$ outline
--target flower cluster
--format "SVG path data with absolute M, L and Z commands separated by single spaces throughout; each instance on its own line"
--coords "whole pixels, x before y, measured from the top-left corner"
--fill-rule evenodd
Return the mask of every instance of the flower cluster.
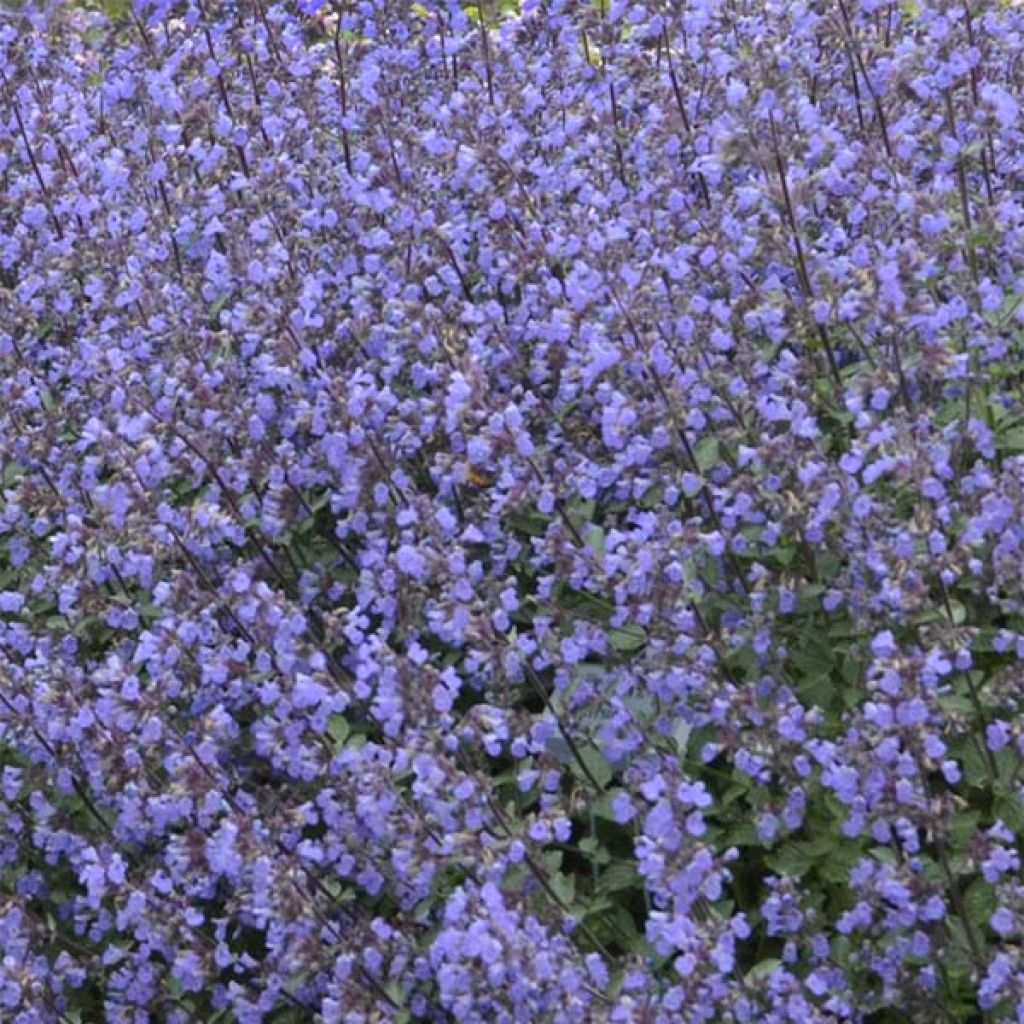
M 619 1024 L 950 1021 L 1008 1024 L 1024 1019 L 1024 589 L 1024 8 L 1009 0 L 476 0 L 142 0 L 0 9 L 0 1018 L 17 1022 Z

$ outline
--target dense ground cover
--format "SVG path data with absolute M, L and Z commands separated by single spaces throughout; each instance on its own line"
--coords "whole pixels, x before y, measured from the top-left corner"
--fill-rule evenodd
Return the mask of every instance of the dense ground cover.
M 1024 880 L 1021 875 L 1024 496 L 1024 138 L 1020 116 L 1024 15 L 1015 3 L 723 0 L 289 3 L 147 0 L 0 13 L 0 1018 L 18 1022 L 311 1022 L 1007 1022 L 1024 1020 Z

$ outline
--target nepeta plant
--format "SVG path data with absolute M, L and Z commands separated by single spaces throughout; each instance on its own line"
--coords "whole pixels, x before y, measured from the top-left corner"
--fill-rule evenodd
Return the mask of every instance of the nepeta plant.
M 0 1017 L 17 1022 L 620 1024 L 687 1022 L 1012 1022 L 1024 1019 L 1024 878 L 1021 871 L 1024 648 L 1024 120 L 1024 9 L 1012 2 L 505 0 L 143 1 L 102 14 L 61 3 L 0 14 Z

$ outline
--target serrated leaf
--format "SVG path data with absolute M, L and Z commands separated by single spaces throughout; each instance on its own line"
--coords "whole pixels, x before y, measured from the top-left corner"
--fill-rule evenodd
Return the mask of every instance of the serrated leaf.
M 595 891 L 604 894 L 608 894 L 641 887 L 641 880 L 633 864 L 629 862 L 618 861 L 609 865 L 601 874 Z
M 993 804 L 993 813 L 995 818 L 1001 819 L 1010 830 L 1018 834 L 1024 833 L 1024 805 L 1016 794 L 1011 792 L 1006 792 L 1002 784 L 996 784 L 996 798 Z
M 517 512 L 510 515 L 508 519 L 509 526 L 514 530 L 535 537 L 541 537 L 545 535 L 552 521 L 552 517 L 544 515 L 538 512 Z
M 729 846 L 744 847 L 763 847 L 767 845 L 760 837 L 754 824 L 748 821 L 742 821 L 726 832 L 726 841 Z
M 553 891 L 563 904 L 568 905 L 572 905 L 575 895 L 575 876 L 563 874 L 559 872 L 553 875 L 549 879 L 549 883 Z
M 977 928 L 987 927 L 989 920 L 998 906 L 998 900 L 994 888 L 982 878 L 978 878 L 967 887 L 963 897 L 964 909 L 968 920 Z
M 949 836 L 950 844 L 954 851 L 959 851 L 965 849 L 975 837 L 978 831 L 981 818 L 980 812 L 974 811 L 962 811 L 954 816 Z
M 1024 427 L 1018 427 L 996 436 L 996 446 L 999 451 L 1014 454 L 1024 452 Z
M 983 789 L 988 787 L 990 782 L 989 775 L 989 768 L 975 744 L 966 742 L 957 753 L 964 779 L 970 786 Z
M 799 845 L 795 843 L 786 843 L 764 860 L 767 866 L 777 874 L 799 878 L 806 874 L 814 865 L 814 859 Z
M 615 606 L 612 602 L 585 591 L 578 590 L 568 587 L 562 587 L 559 592 L 558 599 L 558 605 L 567 610 L 575 612 L 578 617 L 587 619 L 591 621 L 605 622 L 614 614 Z
M 564 856 L 560 850 L 545 850 L 541 855 L 541 861 L 548 874 L 555 874 L 560 870 Z

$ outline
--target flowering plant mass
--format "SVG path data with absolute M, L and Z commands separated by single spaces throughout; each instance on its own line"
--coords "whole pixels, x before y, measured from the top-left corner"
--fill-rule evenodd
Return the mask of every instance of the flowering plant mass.
M 0 1016 L 16 1024 L 711 1024 L 1009 1024 L 1024 1021 L 1024 124 L 1024 6 L 1007 0 L 328 0 L 140 0 L 10 5 L 0 11 Z

